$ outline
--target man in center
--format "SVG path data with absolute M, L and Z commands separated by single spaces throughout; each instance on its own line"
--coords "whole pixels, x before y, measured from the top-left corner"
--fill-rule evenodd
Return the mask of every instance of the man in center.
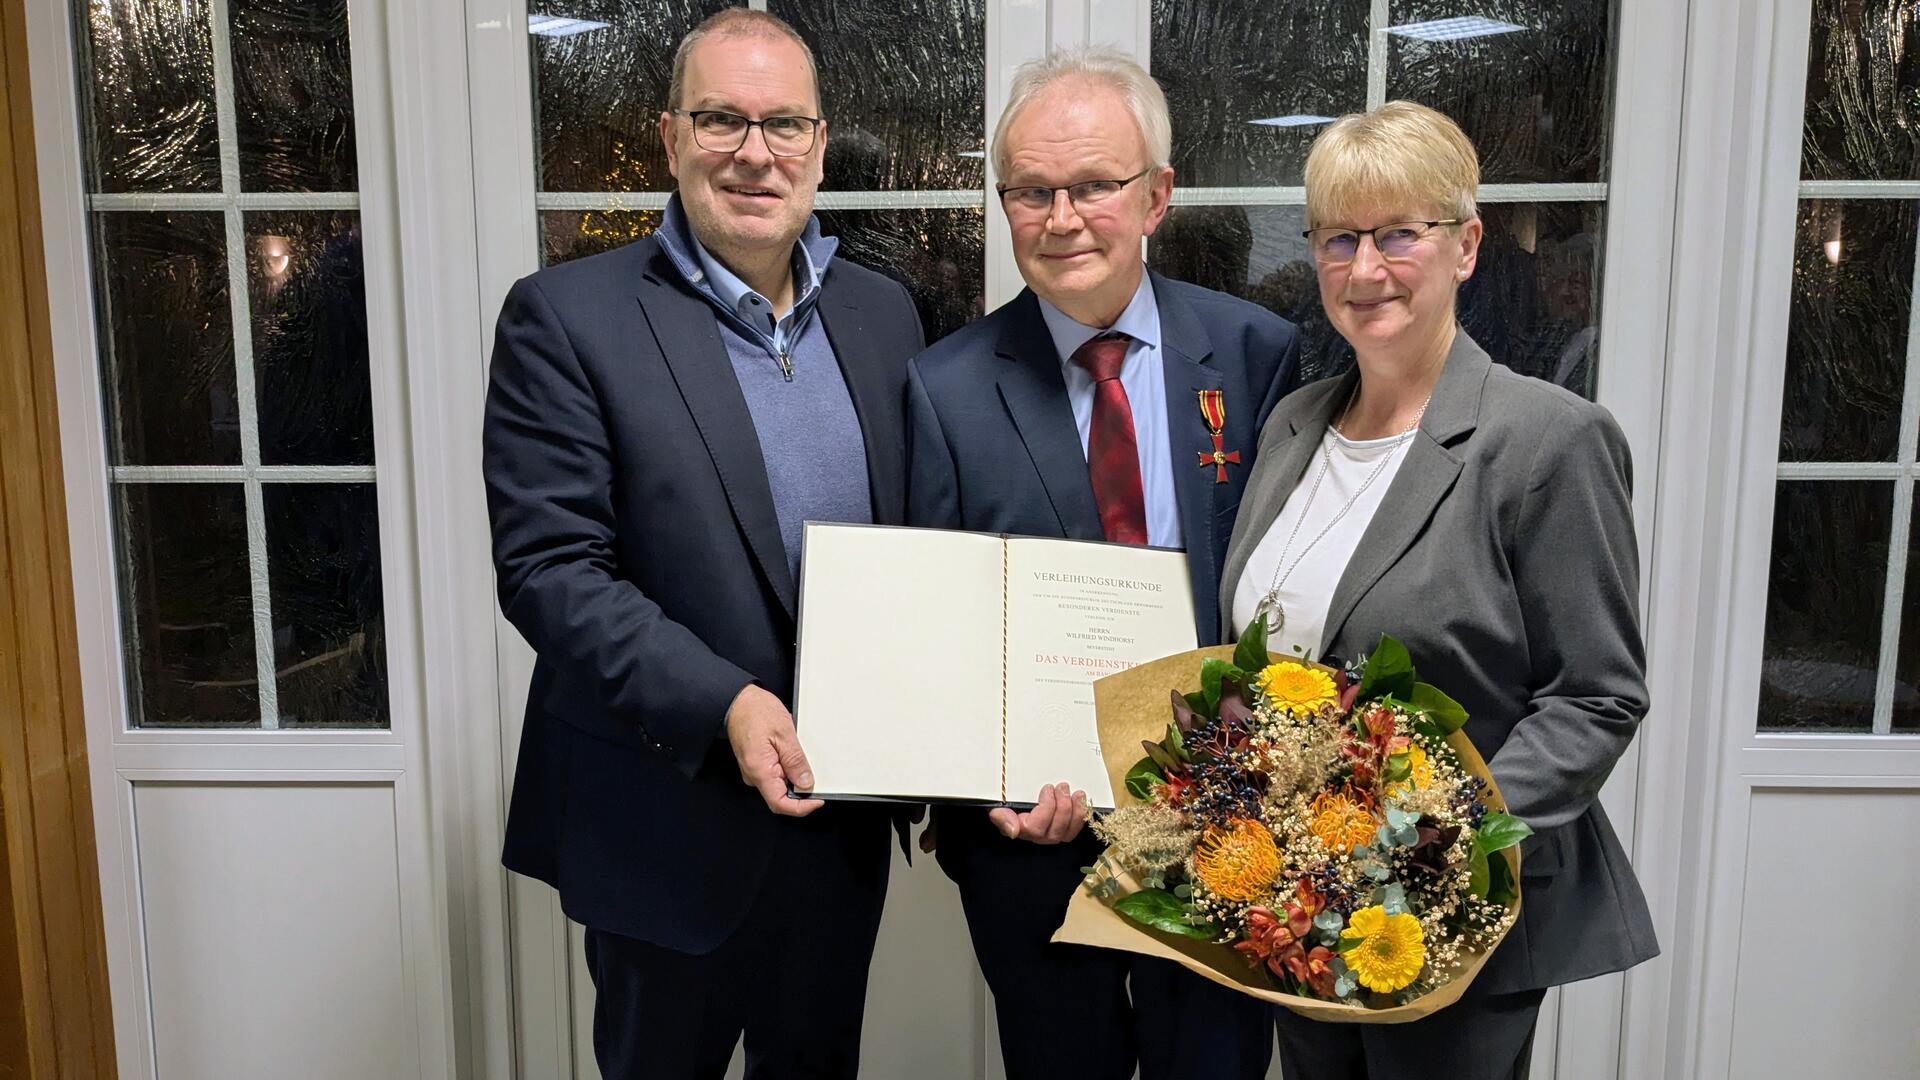
M 1142 245 L 1167 215 L 1172 188 L 1170 120 L 1162 90 L 1133 59 L 1107 49 L 1051 53 L 1018 69 L 991 145 L 1000 198 L 1025 288 L 1014 300 L 920 354 L 909 366 L 909 522 L 916 525 L 1185 548 L 1189 562 L 1199 642 L 1217 642 L 1220 567 L 1261 424 L 1296 380 L 1298 339 L 1294 326 L 1252 303 L 1157 275 L 1143 266 Z M 1273 1043 L 1272 1016 L 1264 1002 L 1214 985 L 1166 961 L 1049 941 L 1099 844 L 1086 829 L 1086 797 L 1062 784 L 1039 791 L 1033 810 L 938 808 L 930 830 L 942 868 L 958 886 L 976 954 L 993 994 L 1008 1080 L 1126 1080 L 1137 1067 L 1143 1080 L 1195 1077 L 1254 1080 L 1265 1075 Z

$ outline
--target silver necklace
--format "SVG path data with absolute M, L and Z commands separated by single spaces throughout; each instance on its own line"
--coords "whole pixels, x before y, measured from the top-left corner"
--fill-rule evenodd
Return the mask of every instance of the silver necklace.
M 1429 393 L 1410 425 L 1395 437 L 1391 446 L 1347 501 L 1288 565 L 1287 558 L 1301 526 L 1307 518 L 1321 484 L 1330 472 L 1332 463 L 1329 441 L 1323 438 L 1321 446 L 1322 467 L 1309 490 L 1308 496 L 1276 561 L 1275 575 L 1268 589 L 1256 606 L 1255 616 L 1266 621 L 1269 635 L 1278 635 L 1284 626 L 1286 613 L 1279 594 L 1292 573 L 1312 550 L 1348 513 L 1392 461 L 1400 445 L 1412 438 L 1432 397 Z M 1358 381 L 1337 422 L 1329 425 L 1332 433 L 1343 438 L 1340 428 L 1357 397 Z

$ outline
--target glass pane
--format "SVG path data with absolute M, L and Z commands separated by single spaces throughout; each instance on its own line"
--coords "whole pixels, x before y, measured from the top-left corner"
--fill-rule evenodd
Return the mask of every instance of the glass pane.
M 354 191 L 357 185 L 347 0 L 230 0 L 239 161 L 244 191 Z
M 1604 242 L 1603 205 L 1595 203 L 1482 204 L 1486 232 L 1476 272 L 1459 293 L 1459 317 L 1463 326 L 1492 357 L 1521 373 L 1553 381 L 1591 398 L 1598 345 L 1600 254 Z M 1317 273 L 1303 237 L 1304 211 L 1300 206 L 1238 207 L 1174 207 L 1148 247 L 1150 262 L 1164 274 L 1244 297 L 1288 318 L 1304 328 L 1303 378 L 1310 380 L 1341 372 L 1351 363 L 1352 351 L 1327 323 L 1320 304 Z
M 128 0 L 106 3 L 86 2 L 76 22 L 85 27 L 80 61 L 86 98 L 92 189 L 104 192 L 219 191 L 220 181 L 209 0 Z
M 389 723 L 377 505 L 373 484 L 263 484 L 280 720 L 282 726 L 386 727 Z
M 542 265 L 553 265 L 608 251 L 651 234 L 658 227 L 662 214 L 653 211 L 541 211 L 540 215 Z
M 1916 509 L 1911 524 L 1901 625 L 1893 701 L 1892 725 L 1895 732 L 1920 733 L 1920 509 Z
M 1920 180 L 1920 50 L 1910 46 L 1920 39 L 1920 8 L 1910 0 L 1814 0 L 1803 138 L 1803 176 L 1811 180 Z
M 1759 710 L 1761 731 L 1867 731 L 1871 729 L 1885 593 L 1893 484 L 1869 481 L 1781 481 L 1777 492 Z
M 822 230 L 841 239 L 837 255 L 905 283 L 919 311 L 926 339 L 930 344 L 984 312 L 984 213 L 976 209 L 937 209 L 933 210 L 867 210 L 819 212 Z
M 896 0 L 842 0 L 827 5 L 816 0 L 769 0 L 768 10 L 791 23 L 812 48 L 820 65 L 822 108 L 829 121 L 823 190 L 978 189 L 984 184 L 984 159 L 967 154 L 984 151 L 985 0 L 929 0 L 905 5 Z
M 1476 145 L 1486 183 L 1596 182 L 1606 180 L 1611 68 L 1615 0 L 1392 0 L 1388 42 L 1387 98 L 1414 100 L 1443 111 L 1456 120 Z
M 95 214 L 95 262 L 111 461 L 117 465 L 200 465 L 239 464 L 239 425 L 223 220 L 219 213 L 108 212 Z
M 1181 186 L 1300 186 L 1307 150 L 1328 119 L 1366 108 L 1368 0 L 1278 4 L 1268 0 L 1153 0 L 1151 54 L 1153 73 L 1165 90 L 1173 123 L 1173 163 Z
M 139 727 L 229 727 L 258 725 L 257 670 L 243 490 L 240 484 L 119 484 L 114 489 L 121 539 L 121 567 L 131 723 Z
M 1892 461 L 1897 451 L 1915 267 L 1916 203 L 1878 200 L 1828 201 L 1809 200 L 1799 205 L 1780 453 L 1783 461 Z
M 367 319 L 359 221 L 355 212 L 284 212 L 246 214 L 252 338 L 262 461 L 266 465 L 368 465 L 374 462 Z
M 537 190 L 556 192 L 666 192 L 674 188 L 657 131 L 657 121 L 666 104 L 673 51 L 682 37 L 709 14 L 732 5 L 723 0 L 532 0 L 528 5 L 530 19 L 582 20 L 605 25 L 581 30 L 579 22 L 535 24 L 532 40 L 532 72 L 539 168 Z

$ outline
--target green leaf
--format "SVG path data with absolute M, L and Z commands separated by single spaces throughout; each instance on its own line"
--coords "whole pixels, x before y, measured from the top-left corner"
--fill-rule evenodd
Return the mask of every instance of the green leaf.
M 1266 644 L 1267 636 L 1267 626 L 1265 616 L 1256 616 L 1240 636 L 1233 658 L 1233 664 L 1245 672 L 1257 673 L 1269 664 L 1269 656 Z
M 1184 902 L 1190 900 L 1192 895 L 1192 887 L 1190 883 L 1183 882 L 1173 889 L 1173 893 L 1176 897 Z
M 1147 752 L 1151 761 L 1161 767 L 1163 771 L 1170 772 L 1182 768 L 1184 764 L 1179 757 L 1173 754 L 1160 744 L 1148 741 L 1143 741 L 1143 747 Z
M 1488 854 L 1476 846 L 1472 850 L 1470 858 L 1470 892 L 1475 896 L 1483 899 L 1488 898 L 1490 882 L 1490 867 Z
M 1386 784 L 1395 784 L 1405 782 L 1412 774 L 1412 757 L 1410 751 L 1402 751 L 1389 755 L 1382 779 Z
M 1429 684 L 1416 683 L 1408 697 L 1408 706 L 1410 710 L 1430 718 L 1443 736 L 1458 730 L 1468 721 L 1468 715 L 1465 709 L 1456 701 L 1439 689 Z
M 1351 937 L 1342 935 L 1335 946 L 1337 952 L 1343 954 L 1360 946 L 1366 939 L 1357 936 Z
M 1489 885 L 1486 898 L 1492 902 L 1504 905 L 1510 903 L 1517 894 L 1517 890 L 1508 861 L 1500 857 L 1491 857 L 1489 861 Z
M 1193 711 L 1204 716 L 1209 715 L 1209 711 L 1204 693 L 1200 692 L 1195 692 L 1184 695 L 1186 702 Z
M 1218 703 L 1222 692 L 1221 683 L 1224 678 L 1232 677 L 1244 685 L 1248 682 L 1245 673 L 1235 666 L 1223 660 L 1209 658 L 1203 662 L 1201 675 L 1203 696 L 1205 705 L 1205 714 L 1209 719 L 1217 717 Z
M 1167 728 L 1166 737 L 1163 744 L 1171 753 L 1184 760 L 1191 760 L 1191 756 L 1185 748 L 1183 736 L 1177 724 L 1170 723 Z
M 1509 814 L 1498 812 L 1490 812 L 1484 816 L 1474 835 L 1473 844 L 1475 850 L 1487 854 L 1514 846 L 1533 833 L 1531 828 L 1522 821 Z
M 1210 936 L 1209 930 L 1188 924 L 1184 905 L 1172 893 L 1159 889 L 1145 889 L 1122 898 L 1113 905 L 1115 910 L 1141 924 L 1173 934 L 1203 940 Z
M 1393 637 L 1383 634 L 1373 653 L 1367 658 L 1358 700 L 1370 700 L 1388 696 L 1405 699 L 1411 696 L 1416 685 L 1413 662 L 1406 648 Z
M 1151 756 L 1142 759 L 1130 768 L 1124 782 L 1127 792 L 1135 798 L 1143 801 L 1150 800 L 1153 784 L 1165 782 L 1166 778 L 1164 773 Z

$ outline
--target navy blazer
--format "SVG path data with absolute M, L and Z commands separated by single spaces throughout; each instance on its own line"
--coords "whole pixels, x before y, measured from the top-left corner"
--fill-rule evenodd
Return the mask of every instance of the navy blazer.
M 513 286 L 499 316 L 484 423 L 484 462 L 500 607 L 537 653 L 502 856 L 506 867 L 554 884 L 568 916 L 590 926 L 698 954 L 724 941 L 742 921 L 785 824 L 742 782 L 724 732 L 724 712 L 750 681 L 791 702 L 796 599 L 758 439 L 709 302 L 687 284 L 652 237 L 611 252 L 542 270 Z M 898 524 L 904 516 L 904 362 L 925 344 L 918 316 L 901 284 L 837 258 L 824 277 L 817 309 L 843 373 L 863 433 L 874 521 Z
M 1058 355 L 1035 294 L 1025 289 L 1014 300 L 930 347 L 910 363 L 908 524 L 1000 533 L 1102 540 L 1104 536 Z M 1219 640 L 1218 583 L 1228 540 L 1265 418 L 1297 380 L 1300 338 L 1294 325 L 1256 304 L 1149 272 L 1160 317 L 1170 451 L 1182 531 L 1188 555 L 1199 642 L 1209 645 Z M 1215 449 L 1197 394 L 1208 388 L 1224 392 L 1223 448 L 1241 455 L 1220 484 L 1213 465 L 1201 466 L 1198 455 Z

